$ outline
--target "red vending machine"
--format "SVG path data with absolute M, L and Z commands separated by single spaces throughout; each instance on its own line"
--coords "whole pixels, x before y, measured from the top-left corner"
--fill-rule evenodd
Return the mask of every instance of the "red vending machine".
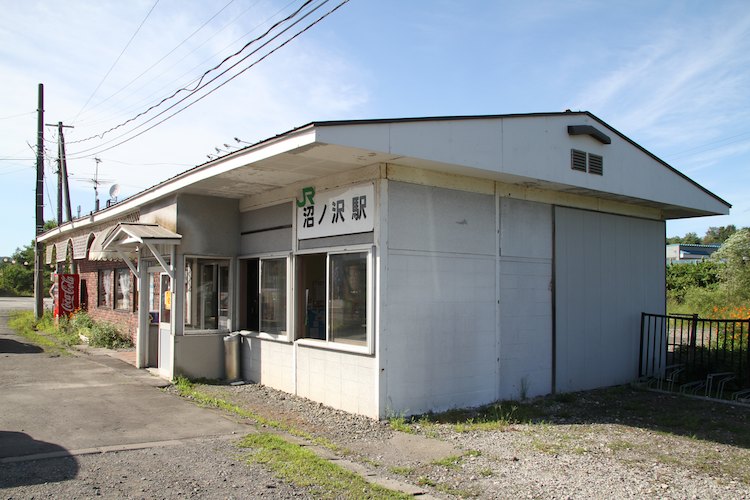
M 54 316 L 58 317 L 62 315 L 69 316 L 79 309 L 80 305 L 80 276 L 77 274 L 54 274 L 55 283 L 54 304 Z

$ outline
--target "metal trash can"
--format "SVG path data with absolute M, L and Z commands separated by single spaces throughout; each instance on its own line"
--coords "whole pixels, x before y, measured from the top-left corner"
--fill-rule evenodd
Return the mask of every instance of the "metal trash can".
M 228 382 L 234 382 L 240 380 L 241 376 L 240 369 L 240 346 L 241 338 L 239 333 L 235 332 L 223 338 L 224 343 L 225 363 L 225 377 Z

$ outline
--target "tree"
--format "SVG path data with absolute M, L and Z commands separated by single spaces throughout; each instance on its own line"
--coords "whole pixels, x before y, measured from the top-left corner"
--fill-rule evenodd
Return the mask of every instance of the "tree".
M 683 237 L 677 236 L 667 238 L 666 243 L 669 244 L 701 244 L 702 240 L 695 232 L 687 232 Z
M 710 227 L 706 232 L 702 242 L 704 244 L 708 244 L 723 243 L 732 235 L 737 232 L 736 225 L 731 224 L 727 226 L 714 227 Z
M 713 259 L 724 263 L 724 267 L 719 270 L 722 283 L 726 290 L 733 299 L 741 300 L 750 298 L 750 228 L 744 228 L 730 235 L 719 249 L 712 256 Z
M 22 295 L 29 295 L 33 294 L 34 284 L 34 242 L 22 249 L 18 248 L 10 258 L 5 258 L 0 264 L 0 294 L 13 296 Z

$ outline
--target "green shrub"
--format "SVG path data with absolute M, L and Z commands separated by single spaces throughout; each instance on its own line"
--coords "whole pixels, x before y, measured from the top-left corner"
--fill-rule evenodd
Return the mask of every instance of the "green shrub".
M 89 341 L 89 345 L 96 347 L 103 347 L 113 349 L 117 348 L 132 347 L 132 342 L 127 338 L 122 335 L 116 325 L 105 322 L 96 323 L 90 328 Z

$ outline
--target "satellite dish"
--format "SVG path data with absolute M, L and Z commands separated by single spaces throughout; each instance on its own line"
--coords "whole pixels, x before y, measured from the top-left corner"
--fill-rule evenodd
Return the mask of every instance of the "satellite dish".
M 113 184 L 110 189 L 109 191 L 110 197 L 116 199 L 120 192 L 120 186 L 117 184 Z

